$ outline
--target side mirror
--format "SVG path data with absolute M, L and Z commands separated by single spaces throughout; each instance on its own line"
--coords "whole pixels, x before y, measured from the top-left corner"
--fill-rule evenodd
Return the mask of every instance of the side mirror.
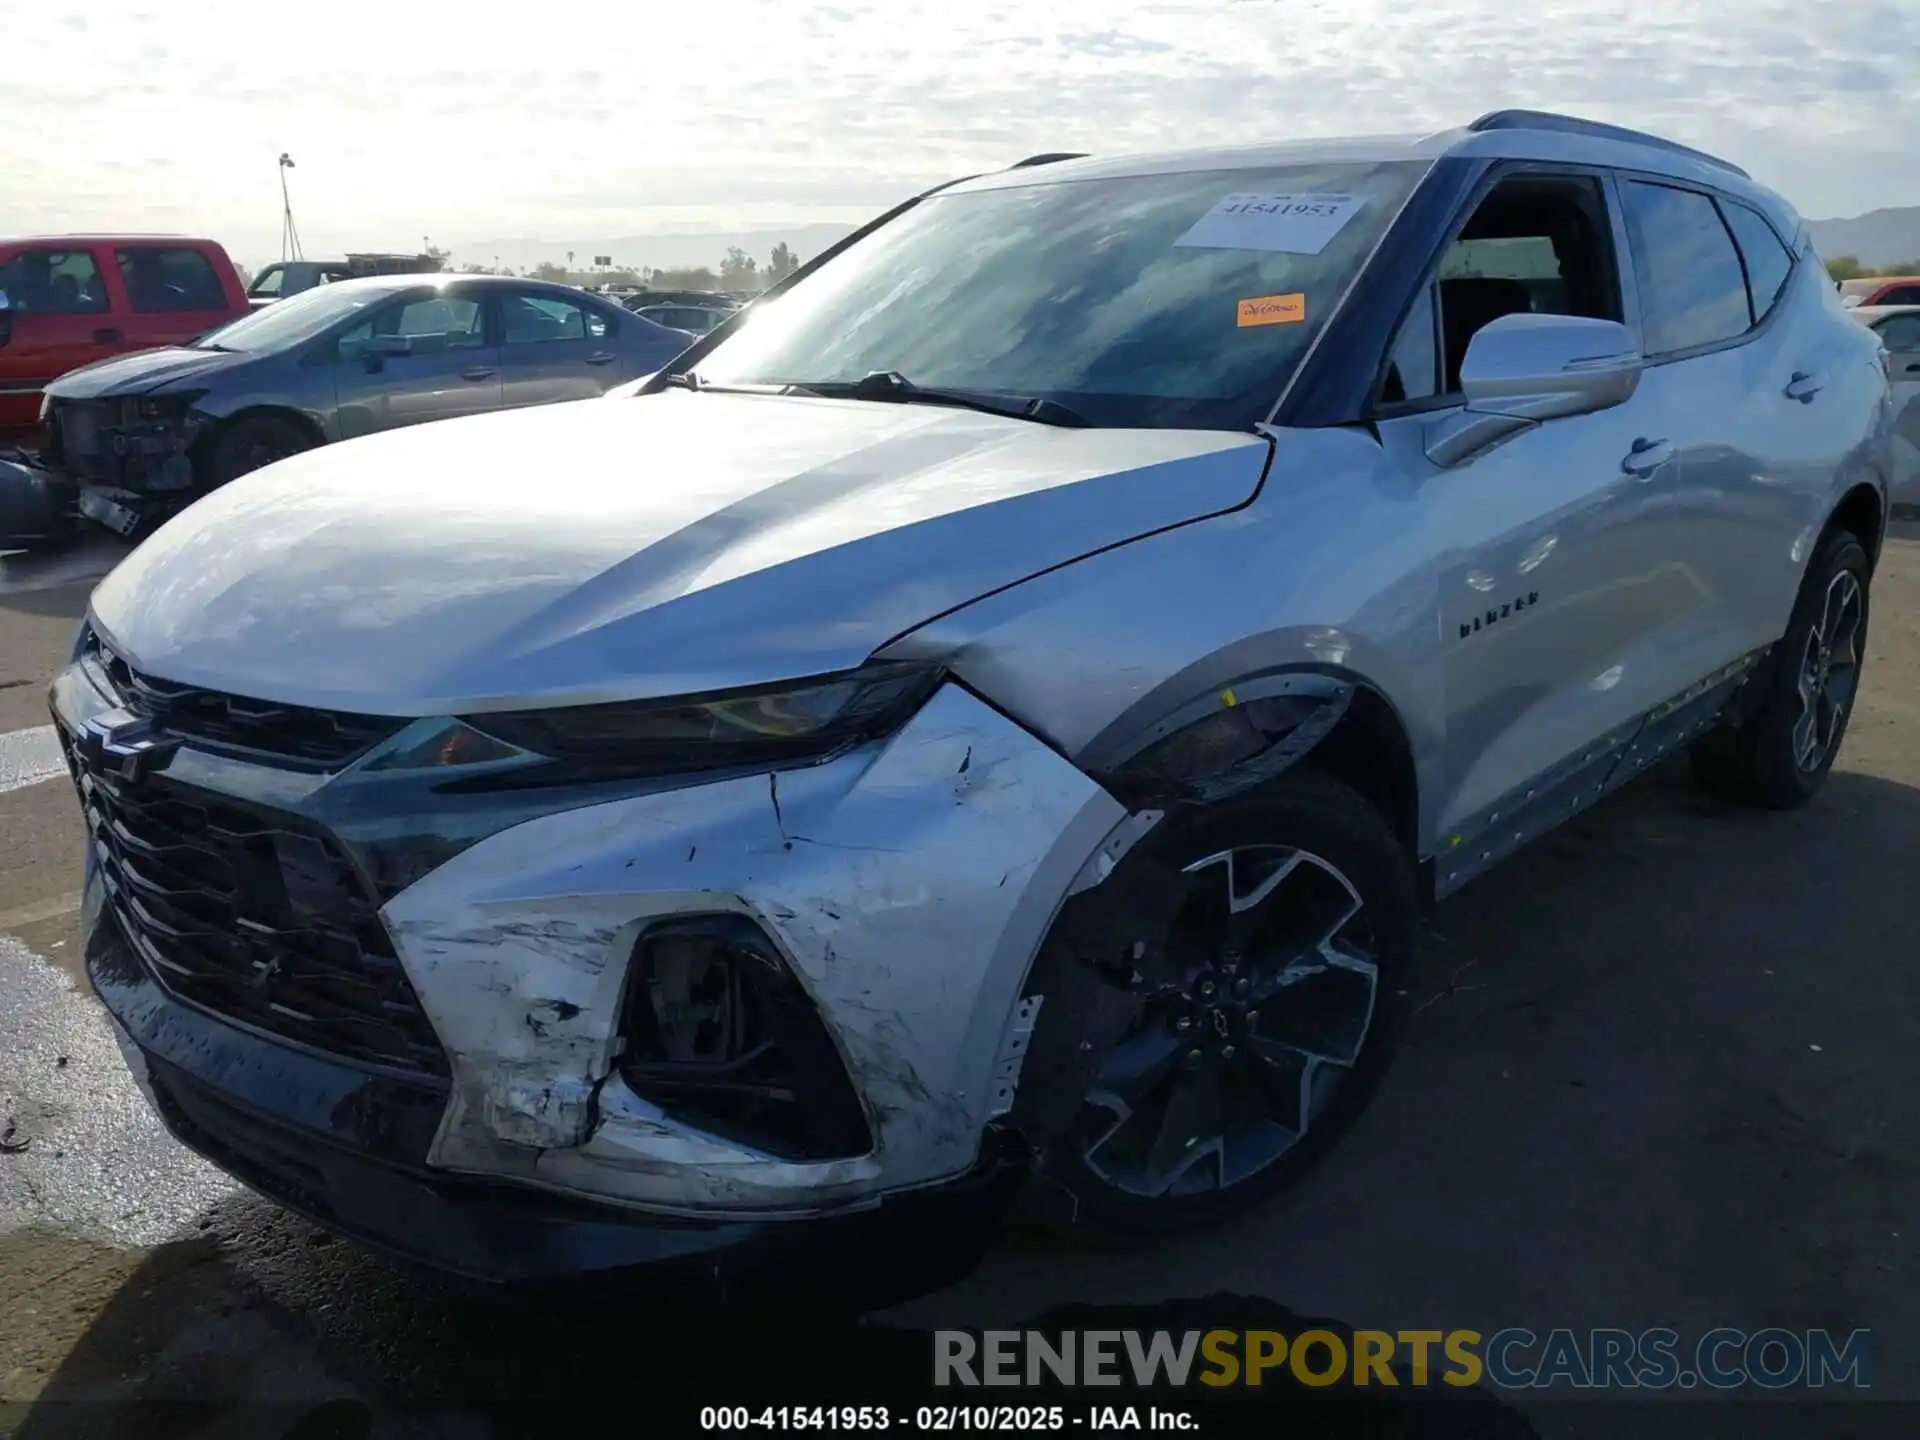
M 1501 441 L 1545 421 L 1598 412 L 1623 404 L 1634 395 L 1646 362 L 1630 330 L 1618 322 L 1571 316 L 1522 313 L 1499 317 L 1474 334 L 1460 368 L 1465 407 L 1435 422 L 1428 430 L 1426 453 L 1435 464 L 1453 466 Z
M 378 373 L 383 369 L 387 359 L 391 357 L 403 357 L 413 354 L 413 343 L 410 337 L 395 335 L 374 335 L 357 351 L 368 373 Z

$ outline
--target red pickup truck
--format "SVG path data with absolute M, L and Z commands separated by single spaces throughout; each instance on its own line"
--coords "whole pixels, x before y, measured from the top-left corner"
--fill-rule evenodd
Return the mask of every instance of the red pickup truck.
M 37 429 L 42 390 L 47 383 L 72 369 L 119 354 L 180 343 L 249 311 L 243 284 L 228 254 L 214 241 L 182 237 L 125 235 L 0 238 L 0 440 L 23 438 Z

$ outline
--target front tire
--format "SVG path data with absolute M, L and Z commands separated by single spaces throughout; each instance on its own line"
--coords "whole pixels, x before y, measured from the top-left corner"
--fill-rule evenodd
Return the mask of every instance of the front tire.
M 1095 1239 L 1162 1237 L 1220 1224 L 1261 1207 L 1307 1171 L 1356 1120 L 1383 1074 L 1402 1027 L 1418 928 L 1415 879 L 1407 853 L 1385 820 L 1357 792 L 1305 765 L 1263 792 L 1165 822 L 1139 846 L 1149 861 L 1183 874 L 1187 887 L 1160 946 L 1157 973 L 1138 978 L 1138 1010 L 1048 1160 L 1038 1217 L 1057 1232 Z M 1125 884 L 1125 863 L 1106 883 Z
M 290 421 L 270 416 L 256 416 L 236 421 L 219 434 L 214 445 L 209 468 L 213 485 L 219 486 L 250 472 L 313 447 L 315 442 L 309 433 Z
M 1708 733 L 1690 754 L 1696 776 L 1708 792 L 1734 803 L 1781 810 L 1802 804 L 1820 789 L 1836 758 L 1859 690 L 1868 624 L 1869 562 L 1860 540 L 1849 532 L 1837 531 L 1824 538 L 1810 565 L 1784 635 L 1755 683 L 1763 688 L 1756 704 L 1739 723 Z

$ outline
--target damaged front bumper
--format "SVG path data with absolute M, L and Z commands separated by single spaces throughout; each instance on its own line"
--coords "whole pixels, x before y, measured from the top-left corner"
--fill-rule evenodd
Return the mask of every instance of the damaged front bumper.
M 81 400 L 51 400 L 46 411 L 43 466 L 77 497 L 77 514 L 127 539 L 176 513 L 200 493 L 192 455 L 204 422 L 180 396 L 151 399 L 123 397 Z
M 89 885 L 88 971 L 111 1015 L 128 1064 L 156 1112 L 176 1138 L 242 1182 L 297 1214 L 409 1262 L 480 1285 L 564 1292 L 571 1300 L 631 1294 L 689 1304 L 818 1304 L 827 1295 L 857 1311 L 877 1308 L 954 1282 L 975 1265 L 1026 1173 L 1013 1137 L 990 1134 L 976 1163 L 951 1181 L 860 1205 L 832 1208 L 800 1223 L 750 1217 L 677 1218 L 590 1204 L 519 1185 L 443 1172 L 424 1159 L 445 1103 L 444 1089 L 363 1071 L 244 1031 L 171 998 L 138 960 L 113 922 L 99 923 L 100 886 Z
M 853 1248 L 918 1235 L 921 1255 L 860 1263 L 876 1283 L 914 1294 L 969 1269 L 1023 1168 L 1029 1143 L 1009 1128 L 1022 1056 L 1045 996 L 1026 992 L 1033 962 L 1064 899 L 1110 870 L 1115 840 L 1140 829 L 1118 800 L 992 707 L 948 684 L 892 737 L 815 765 L 717 778 L 679 777 L 559 800 L 523 794 L 422 796 L 419 780 L 262 762 L 192 736 L 143 767 L 124 702 L 154 686 L 80 660 L 57 679 L 52 700 L 95 835 L 86 885 L 89 969 L 174 1133 L 241 1179 L 326 1224 L 444 1269 L 500 1281 L 573 1276 L 670 1261 L 720 1279 L 719 1251 L 742 1255 L 736 1270 L 804 1274 Z M 765 1097 L 783 1090 L 807 1124 L 780 1132 Z M 729 1052 L 716 1038 L 753 1016 L 764 1033 Z M 217 718 L 228 740 L 252 720 L 236 701 Z M 745 1113 L 720 1101 L 751 1084 L 758 1097 Z M 849 1098 L 849 1124 L 823 1126 L 839 1095 Z M 206 705 L 165 697 L 204 728 Z M 752 1073 L 771 1054 L 795 1062 L 776 1075 Z M 694 946 L 693 972 L 660 947 Z M 759 998 L 727 1008 L 753 981 Z

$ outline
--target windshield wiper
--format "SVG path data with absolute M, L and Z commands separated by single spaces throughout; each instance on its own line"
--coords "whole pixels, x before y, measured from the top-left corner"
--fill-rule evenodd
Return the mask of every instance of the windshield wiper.
M 829 398 L 848 398 L 946 405 L 1051 425 L 1075 428 L 1090 426 L 1091 422 L 1076 410 L 1047 398 L 997 394 L 921 386 L 896 371 L 873 371 L 857 381 L 796 382 L 788 387 L 789 391 Z

